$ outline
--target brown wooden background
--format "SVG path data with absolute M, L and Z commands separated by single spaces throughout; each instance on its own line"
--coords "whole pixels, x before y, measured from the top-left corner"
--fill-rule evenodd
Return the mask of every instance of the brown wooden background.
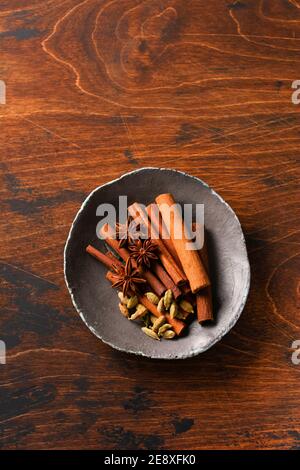
M 7 83 L 7 105 L 0 105 L 1 191 L 1 289 L 0 338 L 7 342 L 7 366 L 0 365 L 0 448 L 210 449 L 300 448 L 300 413 L 299 382 L 300 366 L 291 364 L 291 343 L 300 337 L 299 296 L 299 178 L 300 108 L 291 103 L 292 81 L 300 78 L 300 0 L 243 0 L 239 1 L 203 0 L 2 0 L 0 12 L 0 78 Z M 83 199 L 94 187 L 142 166 L 173 167 L 203 178 L 229 202 L 239 216 L 246 235 L 252 271 L 251 293 L 245 310 L 235 329 L 210 351 L 196 358 L 182 362 L 157 362 L 121 354 L 98 341 L 83 324 L 73 308 L 63 280 L 63 248 L 70 224 Z

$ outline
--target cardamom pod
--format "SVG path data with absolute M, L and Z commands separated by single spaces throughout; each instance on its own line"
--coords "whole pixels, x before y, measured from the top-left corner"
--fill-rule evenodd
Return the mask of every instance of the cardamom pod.
M 164 311 L 164 297 L 162 297 L 159 301 L 157 307 L 157 309 L 159 313 L 163 313 Z
M 164 306 L 166 310 L 169 310 L 170 307 L 173 299 L 173 294 L 171 289 L 169 289 L 165 292 L 164 299 Z
M 153 325 L 154 323 L 157 319 L 157 317 L 156 316 L 151 314 L 150 316 L 150 320 Z
M 148 292 L 145 294 L 149 301 L 156 305 L 159 303 L 159 299 L 156 294 L 155 294 L 152 292 Z
M 146 327 L 143 327 L 141 328 L 144 333 L 148 336 L 156 340 L 160 340 L 159 336 L 152 330 Z
M 173 301 L 170 307 L 170 315 L 172 319 L 176 317 L 178 313 L 178 309 L 177 305 L 175 301 Z
M 147 308 L 143 305 L 142 304 L 138 304 L 135 312 L 130 316 L 130 320 L 134 320 L 139 319 L 144 317 L 148 312 Z
M 120 301 L 122 304 L 127 306 L 128 298 L 129 297 L 124 296 L 122 292 L 118 292 L 118 296 Z
M 191 303 L 185 300 L 181 300 L 180 304 L 179 304 L 181 308 L 185 311 L 189 313 L 194 313 L 194 311 L 193 307 Z
M 124 305 L 121 303 L 119 303 L 119 309 L 121 313 L 124 317 L 128 318 L 129 314 L 128 308 Z
M 138 300 L 137 296 L 133 296 L 128 299 L 127 306 L 128 309 L 131 309 L 137 306 L 138 302 Z
M 161 336 L 168 330 L 172 328 L 172 325 L 171 325 L 167 323 L 166 323 L 160 327 L 158 331 L 158 335 Z
M 166 339 L 173 339 L 175 336 L 175 332 L 172 330 L 168 330 L 163 334 L 163 338 Z
M 153 324 L 152 329 L 153 331 L 157 332 L 162 325 L 166 322 L 166 318 L 162 315 L 163 316 L 158 317 Z
M 143 304 L 139 303 L 136 307 L 136 310 L 147 311 L 148 311 L 147 309 Z

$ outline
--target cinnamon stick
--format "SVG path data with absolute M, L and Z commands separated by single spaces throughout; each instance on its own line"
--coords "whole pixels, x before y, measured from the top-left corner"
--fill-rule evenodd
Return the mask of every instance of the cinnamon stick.
M 186 327 L 185 323 L 175 318 L 171 318 L 169 314 L 166 314 L 165 316 L 168 323 L 171 324 L 176 334 L 179 336 L 181 335 Z M 160 312 L 159 313 L 155 305 L 151 302 L 150 302 L 146 296 L 140 294 L 136 294 L 138 298 L 139 303 L 143 304 L 151 313 L 157 317 L 158 317 L 162 316 Z M 110 282 L 114 282 L 113 274 L 109 270 L 106 275 L 106 280 L 107 278 Z
M 127 208 L 130 215 L 134 218 L 140 217 L 143 224 L 147 229 L 151 239 L 158 245 L 160 253 L 159 252 L 159 257 L 165 269 L 176 285 L 180 286 L 182 284 L 186 282 L 186 277 L 183 271 L 179 268 L 159 236 L 159 234 L 151 224 L 147 214 L 140 205 L 140 204 L 136 202 Z M 151 238 L 151 234 L 153 235 Z
M 112 269 L 114 265 L 119 267 L 124 265 L 121 263 L 116 257 L 112 258 L 109 256 L 101 252 L 89 244 L 86 248 L 86 252 L 88 253 L 99 261 L 107 267 L 107 268 Z
M 213 320 L 212 298 L 211 291 L 210 287 L 206 287 L 200 292 L 196 295 L 197 309 L 197 314 L 198 322 L 201 324 Z
M 170 235 L 176 251 L 184 271 L 189 281 L 192 293 L 196 293 L 201 289 L 208 286 L 210 283 L 209 279 L 200 257 L 196 250 L 186 250 L 186 244 L 190 242 L 185 234 L 185 226 L 180 211 L 176 205 L 174 198 L 170 193 L 159 195 L 156 199 L 156 203 L 158 204 L 163 220 L 168 228 L 169 217 L 170 219 Z M 175 238 L 174 227 L 182 227 L 182 234 L 181 238 Z M 174 208 L 170 213 L 170 207 Z
M 212 293 L 211 286 L 208 286 L 205 288 L 196 295 L 197 313 L 198 322 L 201 324 L 213 320 L 213 312 L 212 297 Z M 199 254 L 206 269 L 209 275 L 209 262 L 207 246 L 206 235 L 204 238 L 204 242 L 203 249 L 199 250 Z M 193 223 L 193 231 L 195 232 L 200 229 L 196 223 Z
M 115 259 L 119 260 L 118 259 L 112 251 L 108 250 L 107 250 L 105 254 L 111 259 Z
M 160 237 L 165 245 L 167 249 L 174 259 L 179 267 L 181 267 L 181 264 L 173 243 L 170 237 L 170 235 L 164 222 L 162 219 L 158 206 L 154 203 L 152 203 L 147 206 L 147 213 L 154 229 L 158 232 Z
M 106 237 L 105 240 L 108 245 L 126 262 L 130 255 L 129 251 L 125 248 L 119 248 L 119 241 L 109 236 L 109 234 L 112 234 L 112 228 L 107 225 L 102 227 L 101 231 L 102 235 Z M 141 274 L 146 280 L 150 286 L 153 291 L 160 297 L 163 295 L 166 290 L 166 288 L 162 283 L 151 271 L 145 269 L 140 269 Z M 136 263 L 133 262 L 134 267 L 137 267 Z
M 178 336 L 181 336 L 187 326 L 184 322 L 176 318 L 170 318 L 172 317 L 168 314 L 165 314 L 165 316 L 167 320 L 168 323 L 171 324 L 175 332 Z
M 152 269 L 154 273 L 157 277 L 164 285 L 167 291 L 167 289 L 171 289 L 173 293 L 175 300 L 182 294 L 181 289 L 176 285 L 163 267 L 157 262 L 158 263 L 153 263 Z
M 165 224 L 163 220 L 157 204 L 152 203 L 147 206 L 147 212 L 152 225 L 159 233 L 159 235 L 168 250 L 176 262 L 177 266 L 182 269 L 181 263 L 174 246 L 169 233 Z M 180 287 L 183 295 L 191 292 L 191 288 L 188 282 Z

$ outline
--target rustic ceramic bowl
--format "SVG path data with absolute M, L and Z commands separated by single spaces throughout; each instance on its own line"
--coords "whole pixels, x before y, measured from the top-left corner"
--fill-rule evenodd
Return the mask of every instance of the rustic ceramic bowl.
M 250 271 L 244 237 L 238 218 L 228 204 L 204 182 L 197 178 L 175 170 L 154 168 L 144 168 L 126 174 L 117 179 L 97 188 L 87 197 L 75 218 L 66 243 L 64 257 L 65 280 L 75 307 L 84 322 L 93 333 L 103 341 L 116 349 L 152 358 L 167 359 L 181 359 L 194 356 L 208 349 L 223 337 L 234 325 L 242 312 L 248 294 L 250 279 Z M 137 201 L 147 204 L 153 201 L 157 194 L 171 192 L 178 203 L 203 203 L 205 207 L 205 223 L 208 235 L 208 250 L 210 256 L 214 303 L 215 323 L 201 327 L 196 320 L 189 327 L 187 335 L 172 341 L 165 340 L 158 342 L 144 335 L 137 323 L 129 321 L 120 314 L 118 307 L 118 296 L 105 278 L 106 268 L 86 253 L 85 248 L 95 237 L 95 229 L 99 219 L 96 215 L 96 207 L 102 203 L 110 203 L 118 206 L 118 195 L 127 195 L 129 204 Z M 97 240 L 98 247 L 104 242 Z

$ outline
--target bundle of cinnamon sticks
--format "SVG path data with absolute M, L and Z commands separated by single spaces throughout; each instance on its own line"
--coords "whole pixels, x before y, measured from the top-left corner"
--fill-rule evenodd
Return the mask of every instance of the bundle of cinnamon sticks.
M 86 247 L 86 251 L 108 268 L 106 277 L 119 292 L 119 307 L 122 314 L 131 320 L 143 321 L 143 332 L 153 339 L 172 339 L 183 334 L 189 322 L 197 312 L 198 322 L 203 325 L 213 320 L 212 298 L 206 238 L 203 247 L 199 250 L 188 248 L 190 240 L 188 235 L 190 227 L 186 227 L 181 211 L 170 193 L 157 195 L 154 203 L 147 206 L 146 211 L 144 206 L 136 202 L 128 208 L 129 218 L 125 227 L 117 223 L 117 227 L 112 227 L 107 224 L 101 228 L 101 237 L 104 238 L 110 250 L 104 253 L 90 245 Z M 133 236 L 130 232 L 130 221 L 147 233 L 147 239 L 140 239 Z M 194 233 L 201 232 L 201 227 L 194 223 L 192 229 Z M 179 238 L 175 231 L 181 228 Z

